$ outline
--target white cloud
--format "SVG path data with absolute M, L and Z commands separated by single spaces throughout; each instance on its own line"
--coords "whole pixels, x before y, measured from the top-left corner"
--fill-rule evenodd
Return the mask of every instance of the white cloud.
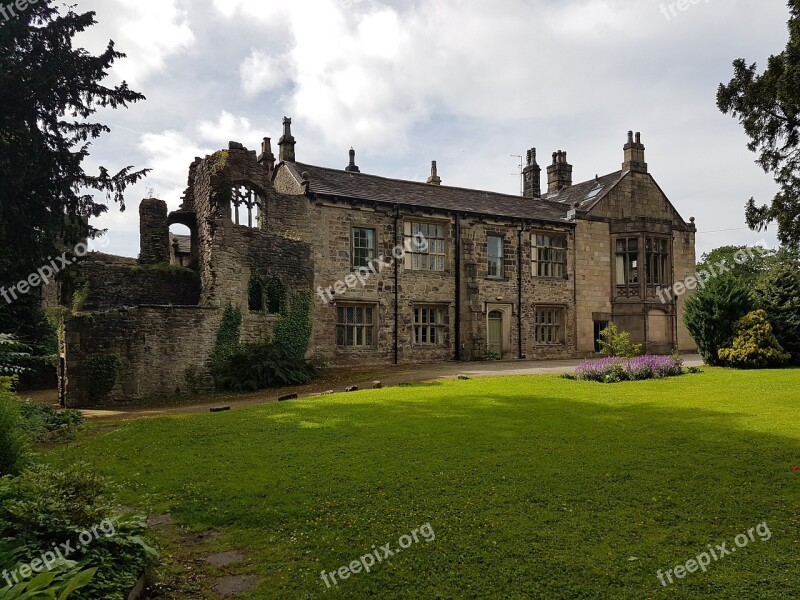
M 165 69 L 168 58 L 189 48 L 195 43 L 195 37 L 189 24 L 187 12 L 177 8 L 177 0 L 87 0 L 78 7 L 80 11 L 93 10 L 98 13 L 97 20 L 103 24 L 102 29 L 92 28 L 79 39 L 95 51 L 105 46 L 109 38 L 114 40 L 117 48 L 127 54 L 126 58 L 115 63 L 112 76 L 139 86 L 148 77 Z
M 145 187 L 155 187 L 156 195 L 169 203 L 171 208 L 177 208 L 181 195 L 185 188 L 188 177 L 188 170 L 195 157 L 202 157 L 212 153 L 211 149 L 198 145 L 183 133 L 176 131 L 165 131 L 161 133 L 147 133 L 142 136 L 139 143 L 139 148 L 145 156 L 145 162 L 153 168 L 145 183 Z
M 254 96 L 260 93 L 270 91 L 282 85 L 290 80 L 290 61 L 287 55 L 272 56 L 264 52 L 254 49 L 251 54 L 241 65 L 241 81 L 244 92 L 249 96 Z

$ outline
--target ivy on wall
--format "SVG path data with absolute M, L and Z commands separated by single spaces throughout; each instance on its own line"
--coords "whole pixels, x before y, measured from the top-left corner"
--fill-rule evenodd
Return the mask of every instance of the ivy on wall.
M 88 380 L 87 387 L 91 399 L 96 401 L 105 399 L 113 389 L 117 380 L 119 369 L 119 359 L 113 355 L 107 355 L 105 356 L 95 356 L 88 359 L 85 364 L 86 376 Z
M 218 332 L 215 348 L 210 360 L 212 375 L 217 389 L 239 391 L 252 391 L 271 387 L 309 383 L 317 374 L 317 366 L 304 358 L 309 347 L 312 330 L 311 315 L 312 295 L 309 291 L 293 295 L 288 309 L 275 321 L 272 341 L 265 344 L 240 344 L 242 315 L 240 310 L 229 305 L 226 309 Z

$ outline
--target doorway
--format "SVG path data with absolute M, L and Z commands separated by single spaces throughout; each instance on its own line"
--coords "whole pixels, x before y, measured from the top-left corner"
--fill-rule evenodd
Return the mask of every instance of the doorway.
M 488 317 L 487 351 L 498 355 L 502 357 L 504 353 L 504 347 L 503 340 L 504 336 L 503 315 L 501 311 L 494 310 L 489 312 Z

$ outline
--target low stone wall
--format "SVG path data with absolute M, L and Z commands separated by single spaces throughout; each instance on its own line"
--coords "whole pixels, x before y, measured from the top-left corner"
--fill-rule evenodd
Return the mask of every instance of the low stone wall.
M 119 307 L 146 305 L 196 306 L 199 302 L 200 292 L 199 276 L 193 271 L 187 268 L 166 265 L 150 266 L 141 266 L 137 264 L 85 261 L 76 266 L 68 285 L 69 290 L 67 295 L 88 285 L 89 294 L 83 309 L 90 310 L 101 310 Z M 65 304 L 71 304 L 71 297 L 62 299 Z
M 224 310 L 201 307 L 141 306 L 133 308 L 92 313 L 85 316 L 70 318 L 65 325 L 64 339 L 65 343 L 67 407 L 86 408 L 103 403 L 115 403 L 199 392 L 212 391 L 213 385 L 207 362 L 215 346 L 216 338 Z M 250 313 L 242 320 L 242 343 L 266 342 L 271 336 L 275 317 Z M 103 398 L 92 391 L 103 382 L 92 376 L 92 364 L 111 356 L 118 366 L 111 391 Z

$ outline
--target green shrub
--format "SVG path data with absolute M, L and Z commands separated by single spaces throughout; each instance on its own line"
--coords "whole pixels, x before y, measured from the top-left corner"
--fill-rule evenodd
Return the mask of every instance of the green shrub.
M 17 560 L 27 563 L 52 548 L 54 543 L 77 542 L 82 534 L 93 532 L 92 540 L 64 558 L 76 561 L 81 567 L 98 569 L 90 584 L 80 592 L 80 597 L 87 600 L 116 599 L 123 600 L 141 575 L 153 562 L 157 554 L 142 537 L 146 529 L 145 519 L 141 516 L 122 516 L 117 512 L 113 492 L 107 480 L 91 473 L 86 464 L 75 464 L 57 469 L 43 464 L 25 470 L 19 477 L 0 479 L 0 537 L 10 541 L 14 547 L 25 549 Z
M 21 428 L 28 432 L 35 442 L 47 442 L 62 438 L 72 437 L 82 426 L 84 422 L 84 418 L 81 412 L 77 410 L 57 410 L 53 407 L 48 405 L 39 405 L 26 401 L 20 403 L 19 407 L 22 417 Z
M 734 278 L 728 277 L 718 277 L 710 280 L 703 288 L 697 290 L 685 303 L 684 322 L 690 334 L 694 340 L 705 363 L 709 365 L 720 365 L 719 350 L 730 343 L 735 323 L 754 308 L 750 291 Z
M 31 357 L 27 347 L 19 342 L 13 335 L 0 333 L 0 376 L 17 376 L 22 374 L 29 370 L 28 366 L 31 360 Z
M 632 344 L 629 332 L 619 332 L 616 324 L 612 324 L 601 332 L 599 342 L 601 355 L 626 358 L 631 358 L 640 354 L 642 350 L 642 344 Z
M 774 334 L 765 311 L 758 310 L 748 314 L 737 322 L 734 327 L 734 336 L 731 347 L 719 350 L 719 357 L 724 365 L 741 369 L 752 369 L 781 367 L 788 363 L 791 357 L 783 350 Z
M 225 375 L 220 379 L 218 386 L 222 389 L 240 392 L 292 385 L 302 385 L 310 383 L 318 375 L 318 369 L 313 363 L 287 355 L 284 350 L 272 344 L 252 344 L 242 346 L 231 356 Z
M 11 390 L 13 379 L 8 377 L 2 377 L 0 381 L 0 476 L 14 475 L 19 472 L 27 455 L 29 440 L 22 427 L 22 418 L 17 397 Z
M 759 306 L 765 310 L 776 338 L 785 351 L 790 354 L 793 363 L 800 364 L 800 272 L 792 265 L 787 264 L 779 266 L 767 274 L 756 289 Z
M 211 372 L 217 389 L 235 391 L 253 391 L 269 388 L 310 383 L 318 374 L 317 366 L 305 358 L 309 346 L 312 329 L 311 317 L 312 295 L 306 292 L 293 295 L 291 304 L 285 313 L 278 316 L 274 325 L 272 341 L 268 343 L 241 345 L 240 341 L 241 311 L 231 306 L 227 307 L 218 333 L 215 348 L 210 358 Z
M 19 567 L 28 563 L 24 561 L 25 557 L 30 556 L 30 549 L 24 546 L 17 547 L 7 541 L 0 541 L 0 571 L 8 577 L 12 584 L 10 586 L 4 579 L 0 581 L 0 600 L 37 600 L 49 598 L 63 600 L 74 598 L 73 592 L 88 585 L 96 572 L 96 568 L 86 568 L 72 561 L 57 559 L 48 570 L 26 581 L 21 579 L 18 574 Z M 19 581 L 15 581 L 14 574 Z

